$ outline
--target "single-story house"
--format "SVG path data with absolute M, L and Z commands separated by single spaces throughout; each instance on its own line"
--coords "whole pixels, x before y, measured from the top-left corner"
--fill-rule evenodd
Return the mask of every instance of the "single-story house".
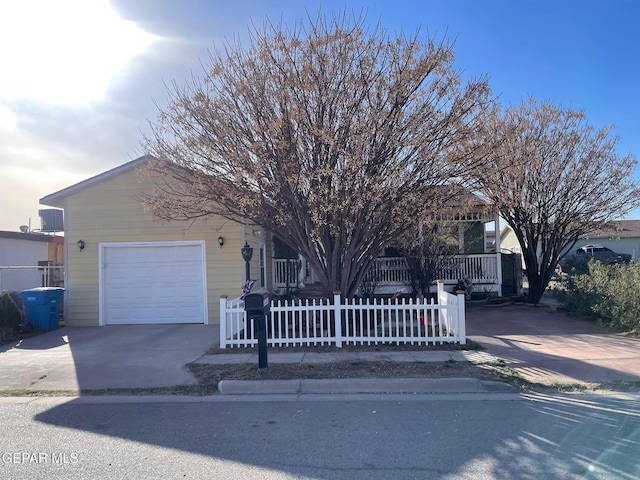
M 269 287 L 271 240 L 260 228 L 214 217 L 192 221 L 157 222 L 143 207 L 140 196 L 153 188 L 151 180 L 142 180 L 137 169 L 149 159 L 141 157 L 40 199 L 42 205 L 64 209 L 65 226 L 65 324 L 69 326 L 96 326 L 119 324 L 184 323 L 219 324 L 219 300 L 222 295 L 232 298 L 240 296 L 245 278 L 245 263 L 241 255 L 241 249 L 246 242 L 254 250 L 250 265 L 251 278 L 257 279 L 256 287 Z
M 52 286 L 62 282 L 61 269 L 53 268 L 49 269 L 47 266 L 61 265 L 63 260 L 62 250 L 64 238 L 60 236 L 29 232 L 0 231 L 0 292 L 13 291 L 18 291 L 30 288 L 45 286 Z
M 251 224 L 244 224 L 216 216 L 190 221 L 157 222 L 143 206 L 141 196 L 153 190 L 153 182 L 140 176 L 138 169 L 148 161 L 148 157 L 141 157 L 40 199 L 40 204 L 64 210 L 65 324 L 69 326 L 98 326 L 120 324 L 185 323 L 220 324 L 219 301 L 221 296 L 235 298 L 241 295 L 246 274 L 241 249 L 246 243 L 254 250 L 250 265 L 251 278 L 256 280 L 255 288 L 263 287 L 276 292 L 286 290 L 288 285 L 314 287 L 314 274 L 305 261 L 278 245 L 273 233 Z M 459 254 L 447 272 L 446 281 L 453 286 L 460 278 L 470 278 L 481 290 L 509 294 L 516 284 L 503 288 L 504 268 L 499 242 L 487 250 L 488 225 L 498 221 L 497 214 L 483 201 L 463 212 L 454 208 L 443 211 L 443 220 L 461 223 L 456 236 L 451 239 Z M 406 285 L 402 259 L 393 258 L 383 254 L 374 267 L 388 277 L 380 278 L 380 286 L 393 291 Z

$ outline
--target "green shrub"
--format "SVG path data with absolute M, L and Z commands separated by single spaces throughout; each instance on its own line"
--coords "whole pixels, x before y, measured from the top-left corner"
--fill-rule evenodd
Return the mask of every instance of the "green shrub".
M 590 261 L 587 266 L 587 273 L 580 275 L 574 275 L 569 277 L 566 284 L 566 289 L 558 294 L 558 298 L 562 306 L 567 309 L 570 313 L 595 319 L 602 325 L 614 331 L 627 331 L 640 333 L 640 268 L 633 264 L 605 265 L 596 261 Z
M 14 301 L 8 293 L 5 293 L 0 296 L 0 340 L 11 337 L 19 327 L 22 321 L 22 313 Z
M 471 284 L 469 280 L 463 279 L 459 279 L 455 286 L 453 288 L 451 293 L 455 294 L 459 291 L 465 292 L 465 294 L 469 293 Z
M 588 265 L 589 261 L 586 259 L 581 259 L 579 258 L 575 259 L 571 258 L 566 260 L 562 268 L 563 272 L 572 275 L 581 275 L 589 273 Z

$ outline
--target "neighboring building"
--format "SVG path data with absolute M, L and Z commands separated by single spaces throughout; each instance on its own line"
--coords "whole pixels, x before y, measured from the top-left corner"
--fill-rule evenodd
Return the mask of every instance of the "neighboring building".
M 511 253 L 522 254 L 522 249 L 518 240 L 513 230 L 509 225 L 505 225 L 500 232 L 500 243 L 502 251 L 507 251 Z
M 617 220 L 608 222 L 605 228 L 594 231 L 589 234 L 582 237 L 572 249 L 575 249 L 588 244 L 600 245 L 608 248 L 617 253 L 623 253 L 631 255 L 634 263 L 638 262 L 640 255 L 640 220 Z
M 619 220 L 606 223 L 606 228 L 599 229 L 580 237 L 580 238 L 572 249 L 574 250 L 585 245 L 600 245 L 608 248 L 617 253 L 631 254 L 633 263 L 637 262 L 640 256 L 640 220 Z M 522 253 L 521 247 L 512 229 L 507 225 L 501 231 L 501 246 L 503 250 L 507 250 L 516 253 Z
M 219 299 L 223 294 L 233 298 L 240 296 L 244 280 L 245 265 L 241 255 L 241 248 L 246 242 L 252 247 L 251 276 L 258 279 L 256 287 L 268 287 L 271 245 L 269 238 L 261 229 L 216 217 L 187 222 L 178 221 L 161 223 L 153 220 L 151 213 L 144 210 L 140 197 L 144 192 L 150 192 L 153 186 L 149 180 L 142 181 L 136 169 L 146 161 L 144 156 L 40 199 L 40 204 L 64 209 L 65 227 L 65 324 L 69 326 L 91 326 L 121 324 L 184 323 L 219 324 Z
M 64 237 L 37 233 L 28 233 L 5 231 L 0 231 L 0 292 L 13 291 L 18 291 L 30 288 L 45 286 L 62 283 L 61 269 L 44 269 L 44 265 L 61 265 L 63 261 L 62 249 Z

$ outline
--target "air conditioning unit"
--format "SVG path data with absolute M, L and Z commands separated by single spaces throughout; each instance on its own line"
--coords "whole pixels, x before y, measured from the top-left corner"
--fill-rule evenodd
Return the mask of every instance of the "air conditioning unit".
M 39 210 L 39 215 L 41 219 L 41 232 L 57 232 L 64 231 L 63 218 L 63 210 L 57 209 L 46 209 L 42 210 Z

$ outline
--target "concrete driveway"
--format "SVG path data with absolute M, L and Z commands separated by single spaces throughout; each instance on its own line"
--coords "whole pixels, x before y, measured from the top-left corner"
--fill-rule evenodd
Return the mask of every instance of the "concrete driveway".
M 574 381 L 599 383 L 624 380 L 640 382 L 640 339 L 610 333 L 591 322 L 570 317 L 546 306 L 533 307 L 532 306 L 474 307 L 467 310 L 467 334 L 469 338 L 482 344 L 488 353 L 501 358 L 526 378 L 534 381 L 551 382 L 555 381 L 570 382 Z
M 148 387 L 158 387 L 193 384 L 197 381 L 184 365 L 196 360 L 215 344 L 219 344 L 219 330 L 218 326 L 194 325 L 128 325 L 124 326 L 90 327 L 63 327 L 20 342 L 0 347 L 0 390 L 15 389 L 66 390 Z

